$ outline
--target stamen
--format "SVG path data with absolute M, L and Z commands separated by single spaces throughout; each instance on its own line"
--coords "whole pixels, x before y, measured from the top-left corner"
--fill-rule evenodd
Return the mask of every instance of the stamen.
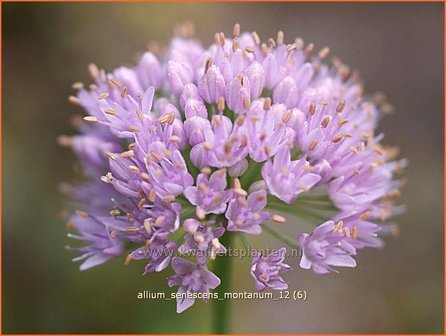
M 111 216 L 115 217 L 120 215 L 120 210 L 116 209 L 112 209 L 109 213 Z
M 206 74 L 209 69 L 213 64 L 212 59 L 210 58 L 208 58 L 205 63 L 205 72 Z
M 104 113 L 110 115 L 115 116 L 117 115 L 117 111 L 112 109 L 106 109 L 105 108 Z
M 235 38 L 240 36 L 240 24 L 236 23 L 234 26 L 233 31 L 233 37 Z
M 140 170 L 137 166 L 131 165 L 128 167 L 131 172 L 136 173 L 140 173 Z
M 286 222 L 286 218 L 280 215 L 276 214 L 275 213 L 272 217 L 272 221 L 277 222 L 275 223 L 279 223 L 281 224 Z
M 206 174 L 204 175 L 208 175 L 212 173 L 212 171 L 210 167 L 205 167 L 201 169 L 201 173 Z
M 271 106 L 271 99 L 272 98 L 268 97 L 266 99 L 265 97 L 263 109 L 267 111 L 270 110 Z
M 283 115 L 282 120 L 285 124 L 286 123 L 289 121 L 292 115 L 292 110 L 289 110 Z
M 91 123 L 97 123 L 98 119 L 96 117 L 92 116 L 85 116 L 84 118 L 83 116 L 83 120 L 88 122 Z
M 269 38 L 268 41 L 268 45 L 272 48 L 276 48 L 276 43 L 274 39 L 273 38 Z
M 132 259 L 132 256 L 130 255 L 128 255 L 125 260 L 124 263 L 126 266 L 129 264 Z
M 250 108 L 251 103 L 249 98 L 248 96 L 244 96 L 243 99 L 243 107 L 246 109 Z
M 201 208 L 197 208 L 196 211 L 197 218 L 200 218 L 198 219 L 202 220 L 204 219 L 206 215 L 205 210 Z
M 84 88 L 84 84 L 81 82 L 76 82 L 72 84 L 72 88 L 78 90 L 80 90 Z
M 330 121 L 330 117 L 326 116 L 325 116 L 321 122 L 321 126 L 324 128 L 326 128 L 328 125 Z
M 340 135 L 336 135 L 332 140 L 333 143 L 337 143 L 341 141 L 343 139 L 344 135 L 338 134 Z
M 312 52 L 314 48 L 314 44 L 313 43 L 309 43 L 311 44 L 308 44 L 304 51 L 307 55 L 310 55 Z
M 357 239 L 358 237 L 358 227 L 356 226 L 354 226 L 352 230 L 352 237 L 353 239 Z
M 258 36 L 257 32 L 253 31 L 255 32 L 252 32 L 252 37 L 254 41 L 254 42 L 256 45 L 260 45 L 261 41 L 259 35 Z
M 125 85 L 121 91 L 121 97 L 124 98 L 126 97 L 127 93 L 127 88 Z
M 175 115 L 172 111 L 172 113 L 168 113 L 162 116 L 158 119 L 161 124 L 166 123 L 170 124 L 171 126 L 175 119 Z
M 238 48 L 239 50 L 239 42 L 237 38 L 234 38 L 232 42 L 232 49 L 234 53 Z
M 115 79 L 110 79 L 110 84 L 115 86 L 117 87 L 121 87 L 122 85 L 122 84 L 119 80 Z
M 309 111 L 310 115 L 314 115 L 316 111 L 316 107 L 315 103 L 311 103 L 309 107 Z
M 97 79 L 95 78 L 99 77 L 99 70 L 97 66 L 93 63 L 90 63 L 88 66 L 88 70 L 90 75 L 93 79 Z
M 313 140 L 310 144 L 308 148 L 310 151 L 314 150 L 316 147 L 318 143 L 317 140 Z
M 129 158 L 134 156 L 134 151 L 132 150 L 127 150 L 129 151 L 125 151 L 121 153 L 120 152 L 120 157 L 123 158 Z
M 141 175 L 142 179 L 148 182 L 151 180 L 150 177 L 150 175 L 148 173 L 144 172 L 142 172 Z
M 328 55 L 330 53 L 330 49 L 327 47 L 325 47 L 321 49 L 318 54 L 318 58 L 321 60 L 325 59 Z
M 336 233 L 340 232 L 344 224 L 345 223 L 341 220 L 339 221 L 338 221 L 334 227 L 333 231 Z
M 277 44 L 279 45 L 283 44 L 284 40 L 284 35 L 283 31 L 278 31 L 277 38 Z
M 346 102 L 344 101 L 346 100 L 342 100 L 338 105 L 336 109 L 337 112 L 340 113 L 342 112 L 345 107 Z
M 85 218 L 88 217 L 88 213 L 84 211 L 80 210 L 76 210 L 75 213 L 77 216 Z
M 172 202 L 175 201 L 175 196 L 173 195 L 166 195 L 162 197 L 163 200 L 168 202 Z
M 81 103 L 80 102 L 79 98 L 78 98 L 74 96 L 69 96 L 68 99 L 68 101 L 72 104 L 76 106 L 80 106 Z
M 241 127 L 244 123 L 245 121 L 245 117 L 242 115 L 240 115 L 236 120 L 236 122 L 237 126 Z
M 107 98 L 109 95 L 109 93 L 108 92 L 104 92 L 102 93 L 98 96 L 99 101 L 100 100 Z
M 164 220 L 165 220 L 165 216 L 161 215 L 160 216 L 156 218 L 155 223 L 156 226 L 161 226 L 159 225 L 163 224 Z
M 224 97 L 219 97 L 217 104 L 217 109 L 219 112 L 223 112 L 225 109 L 225 101 Z

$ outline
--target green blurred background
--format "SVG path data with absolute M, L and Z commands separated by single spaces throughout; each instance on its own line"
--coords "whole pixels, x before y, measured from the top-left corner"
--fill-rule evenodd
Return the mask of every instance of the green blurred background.
M 136 300 L 136 293 L 141 290 L 162 291 L 166 289 L 165 279 L 171 272 L 142 277 L 143 264 L 137 263 L 124 267 L 122 258 L 82 273 L 63 248 L 68 242 L 64 224 L 59 215 L 65 200 L 58 190 L 59 183 L 75 178 L 73 167 L 75 159 L 69 150 L 58 147 L 55 140 L 59 134 L 73 134 L 69 117 L 82 111 L 68 104 L 67 96 L 72 94 L 71 83 L 78 81 L 89 82 L 86 67 L 92 60 L 109 71 L 122 64 L 132 64 L 152 39 L 167 44 L 175 24 L 186 20 L 195 22 L 197 35 L 206 44 L 212 43 L 214 32 L 223 31 L 229 35 L 235 22 L 241 23 L 243 30 L 255 30 L 264 38 L 275 35 L 280 28 L 291 42 L 297 34 L 320 48 L 326 45 L 347 64 L 360 69 L 368 92 L 385 91 L 396 112 L 382 120 L 380 128 L 386 135 L 385 143 L 401 145 L 402 155 L 409 158 L 408 184 L 400 201 L 407 205 L 407 213 L 397 218 L 402 233 L 397 239 L 389 238 L 385 250 L 367 250 L 359 255 L 357 269 L 343 269 L 341 273 L 321 277 L 297 268 L 297 260 L 288 260 L 296 270 L 286 275 L 292 289 L 306 289 L 310 298 L 306 302 L 232 301 L 232 331 L 240 333 L 438 333 L 443 332 L 443 12 L 443 4 L 425 3 L 400 4 L 208 3 L 108 3 L 62 4 L 3 3 L 3 297 L 3 333 L 209 333 L 211 304 L 200 303 L 181 315 L 176 315 L 174 302 Z M 247 261 L 237 260 L 234 290 L 253 290 Z M 289 222 L 283 228 L 291 233 L 298 223 Z M 310 230 L 302 224 L 298 230 Z

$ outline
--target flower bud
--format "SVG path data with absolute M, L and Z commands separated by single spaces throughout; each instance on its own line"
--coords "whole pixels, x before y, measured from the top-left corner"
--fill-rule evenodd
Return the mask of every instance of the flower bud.
M 141 58 L 136 68 L 136 72 L 140 81 L 144 87 L 148 87 L 152 86 L 159 90 L 162 86 L 163 78 L 164 77 L 162 68 L 160 63 L 158 59 L 150 52 L 146 52 Z
M 200 94 L 207 103 L 216 103 L 220 97 L 224 95 L 225 89 L 225 81 L 218 67 L 213 64 L 206 72 L 201 79 L 198 86 L 198 90 Z
M 250 86 L 247 77 L 241 75 L 237 75 L 226 87 L 226 102 L 228 107 L 237 113 L 245 112 L 249 108 L 250 100 Z
M 273 99 L 274 103 L 281 103 L 285 104 L 288 108 L 292 108 L 296 106 L 298 101 L 298 89 L 293 79 L 288 76 L 281 81 L 275 88 L 273 92 Z
M 261 94 L 263 90 L 265 79 L 265 74 L 263 68 L 258 62 L 255 62 L 249 66 L 245 71 L 245 73 L 249 81 L 250 89 L 250 96 L 251 100 L 258 98 Z
M 169 61 L 167 67 L 167 78 L 171 89 L 174 94 L 178 96 L 181 94 L 186 84 L 192 82 L 193 78 L 193 73 L 189 66 L 185 64 L 173 61 Z

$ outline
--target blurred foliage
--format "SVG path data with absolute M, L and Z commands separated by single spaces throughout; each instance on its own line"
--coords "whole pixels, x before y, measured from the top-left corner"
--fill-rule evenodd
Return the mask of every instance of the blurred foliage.
M 382 251 L 366 251 L 358 256 L 358 268 L 320 278 L 297 268 L 297 260 L 289 260 L 295 271 L 286 276 L 291 289 L 306 289 L 310 297 L 307 302 L 236 301 L 232 303 L 234 332 L 371 333 L 443 333 L 443 123 L 443 12 L 443 4 L 317 4 L 295 3 L 280 4 L 192 3 L 115 3 L 56 4 L 4 3 L 3 8 L 3 166 L 3 333 L 209 333 L 211 304 L 200 303 L 181 315 L 175 315 L 175 302 L 136 300 L 137 293 L 143 290 L 166 291 L 165 279 L 171 272 L 142 277 L 143 264 L 134 262 L 125 268 L 122 257 L 87 272 L 80 272 L 63 248 L 68 242 L 64 224 L 59 215 L 66 201 L 58 190 L 60 183 L 74 179 L 74 157 L 68 150 L 58 147 L 55 140 L 59 134 L 71 134 L 70 117 L 82 112 L 67 103 L 67 96 L 72 94 L 71 82 L 88 81 L 86 65 L 92 61 L 109 70 L 121 64 L 131 64 L 151 39 L 167 43 L 175 23 L 187 20 L 195 22 L 198 37 L 210 44 L 215 31 L 231 32 L 234 22 L 240 22 L 243 29 L 256 30 L 265 39 L 281 28 L 291 40 L 298 34 L 320 46 L 329 45 L 333 53 L 362 72 L 367 91 L 384 90 L 398 112 L 383 121 L 380 129 L 387 134 L 386 143 L 401 145 L 403 156 L 409 157 L 408 181 L 401 202 L 407 205 L 407 213 L 397 218 L 402 232 L 398 239 L 387 239 L 387 248 Z M 246 261 L 236 263 L 235 290 L 253 290 Z M 282 227 L 292 236 L 311 227 L 292 220 Z M 253 242 L 261 247 L 264 237 L 256 237 Z

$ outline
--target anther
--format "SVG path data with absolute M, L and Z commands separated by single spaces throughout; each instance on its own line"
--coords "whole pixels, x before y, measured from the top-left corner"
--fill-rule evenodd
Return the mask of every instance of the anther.
M 83 120 L 88 122 L 91 123 L 95 123 L 99 120 L 96 117 L 92 116 L 86 116 L 82 118 L 84 119 Z
M 128 255 L 125 260 L 124 263 L 126 266 L 129 264 L 132 259 L 132 256 L 130 255 Z
M 235 38 L 240 36 L 240 24 L 236 23 L 234 26 L 233 31 L 233 37 Z
M 280 215 L 276 214 L 275 213 L 272 217 L 272 221 L 276 222 L 274 223 L 279 223 L 281 224 L 286 222 L 286 218 Z
M 88 69 L 90 76 L 94 79 L 96 79 L 99 75 L 99 70 L 97 66 L 95 64 L 91 63 L 88 65 Z
M 315 103 L 311 103 L 309 107 L 309 111 L 310 115 L 314 115 L 316 111 L 316 107 Z
M 336 135 L 332 140 L 333 143 L 337 143 L 341 141 L 344 137 L 343 135 L 339 134 L 340 135 Z
M 341 220 L 339 221 L 338 221 L 334 227 L 333 231 L 337 233 L 340 232 L 344 224 L 345 223 Z
M 134 125 L 130 125 L 132 126 L 129 126 L 129 131 L 136 133 L 138 133 L 140 130 L 140 128 Z
M 208 58 L 205 63 L 205 73 L 207 73 L 207 72 L 212 65 L 213 63 L 211 58 Z
M 69 96 L 68 99 L 69 102 L 74 105 L 78 106 L 80 105 L 80 101 L 79 98 L 78 98 L 74 96 Z
M 127 150 L 129 151 L 125 151 L 121 153 L 120 152 L 120 157 L 125 158 L 129 158 L 134 156 L 134 151 L 132 150 Z
M 219 97 L 218 100 L 217 105 L 217 109 L 219 112 L 223 112 L 225 108 L 225 101 L 224 97 Z
M 159 227 L 161 225 L 162 225 L 165 219 L 165 216 L 161 215 L 158 217 L 157 217 L 154 223 L 155 223 L 155 225 Z
M 261 41 L 259 35 L 258 36 L 257 32 L 253 31 L 255 32 L 252 32 L 252 37 L 254 41 L 254 42 L 256 45 L 260 45 Z
M 330 53 L 330 49 L 327 47 L 325 47 L 321 49 L 318 53 L 318 58 L 321 60 L 325 59 L 328 55 Z
M 270 110 L 271 106 L 271 99 L 272 98 L 269 97 L 265 98 L 263 108 L 265 110 Z
M 115 116 L 117 115 L 117 111 L 113 109 L 106 109 L 105 108 L 104 113 L 110 115 Z
M 201 219 L 200 220 L 204 219 L 206 215 L 205 210 L 204 210 L 201 208 L 197 208 L 196 210 L 196 214 L 197 218 Z
M 314 44 L 313 43 L 309 43 L 311 44 L 308 44 L 304 51 L 307 55 L 311 54 L 314 48 Z
M 289 110 L 283 115 L 282 120 L 285 124 L 286 123 L 289 121 L 292 115 L 292 110 Z
M 339 102 L 338 106 L 336 107 L 336 111 L 339 113 L 341 113 L 345 107 L 346 102 L 344 101 L 346 100 L 341 100 L 343 101 Z
M 109 95 L 109 93 L 108 92 L 104 92 L 102 93 L 98 96 L 99 101 L 100 100 L 107 98 Z
M 131 172 L 134 173 L 140 173 L 140 170 L 137 166 L 131 165 L 128 167 Z
M 251 103 L 249 98 L 248 96 L 244 96 L 243 99 L 243 107 L 246 109 L 250 108 Z
M 348 227 L 344 227 L 343 230 L 345 234 L 348 238 L 352 238 L 351 237 L 350 229 Z
M 121 97 L 124 98 L 126 97 L 127 93 L 127 88 L 125 85 L 121 91 Z
M 238 48 L 239 50 L 239 42 L 237 38 L 234 38 L 232 42 L 232 49 L 234 53 Z
M 328 125 L 330 121 L 330 117 L 326 116 L 322 119 L 321 124 L 321 126 L 324 128 L 326 128 Z
M 269 38 L 268 40 L 268 44 L 271 48 L 275 48 L 276 47 L 276 43 L 273 38 Z
M 117 209 L 113 209 L 108 213 L 112 216 L 115 217 L 120 215 L 120 211 Z
M 284 35 L 283 31 L 278 31 L 277 36 L 277 44 L 279 45 L 283 44 L 284 40 Z
M 80 210 L 76 210 L 75 213 L 77 216 L 82 217 L 88 217 L 88 213 L 84 211 Z
M 314 150 L 316 147 L 318 143 L 317 140 L 313 140 L 310 144 L 308 148 L 310 151 Z
M 170 125 L 174 122 L 175 118 L 175 114 L 172 112 L 173 113 L 168 113 L 162 116 L 158 119 L 160 123 L 168 123 Z
M 79 90 L 83 89 L 84 85 L 82 82 L 76 82 L 72 84 L 72 88 L 78 90 Z
M 340 127 L 348 123 L 348 120 L 340 117 L 338 119 L 338 126 Z
M 354 226 L 352 230 L 352 237 L 353 239 L 357 239 L 358 237 L 358 230 L 357 226 Z
M 122 85 L 122 84 L 119 80 L 115 79 L 110 79 L 110 81 L 109 81 L 111 86 L 121 87 Z

